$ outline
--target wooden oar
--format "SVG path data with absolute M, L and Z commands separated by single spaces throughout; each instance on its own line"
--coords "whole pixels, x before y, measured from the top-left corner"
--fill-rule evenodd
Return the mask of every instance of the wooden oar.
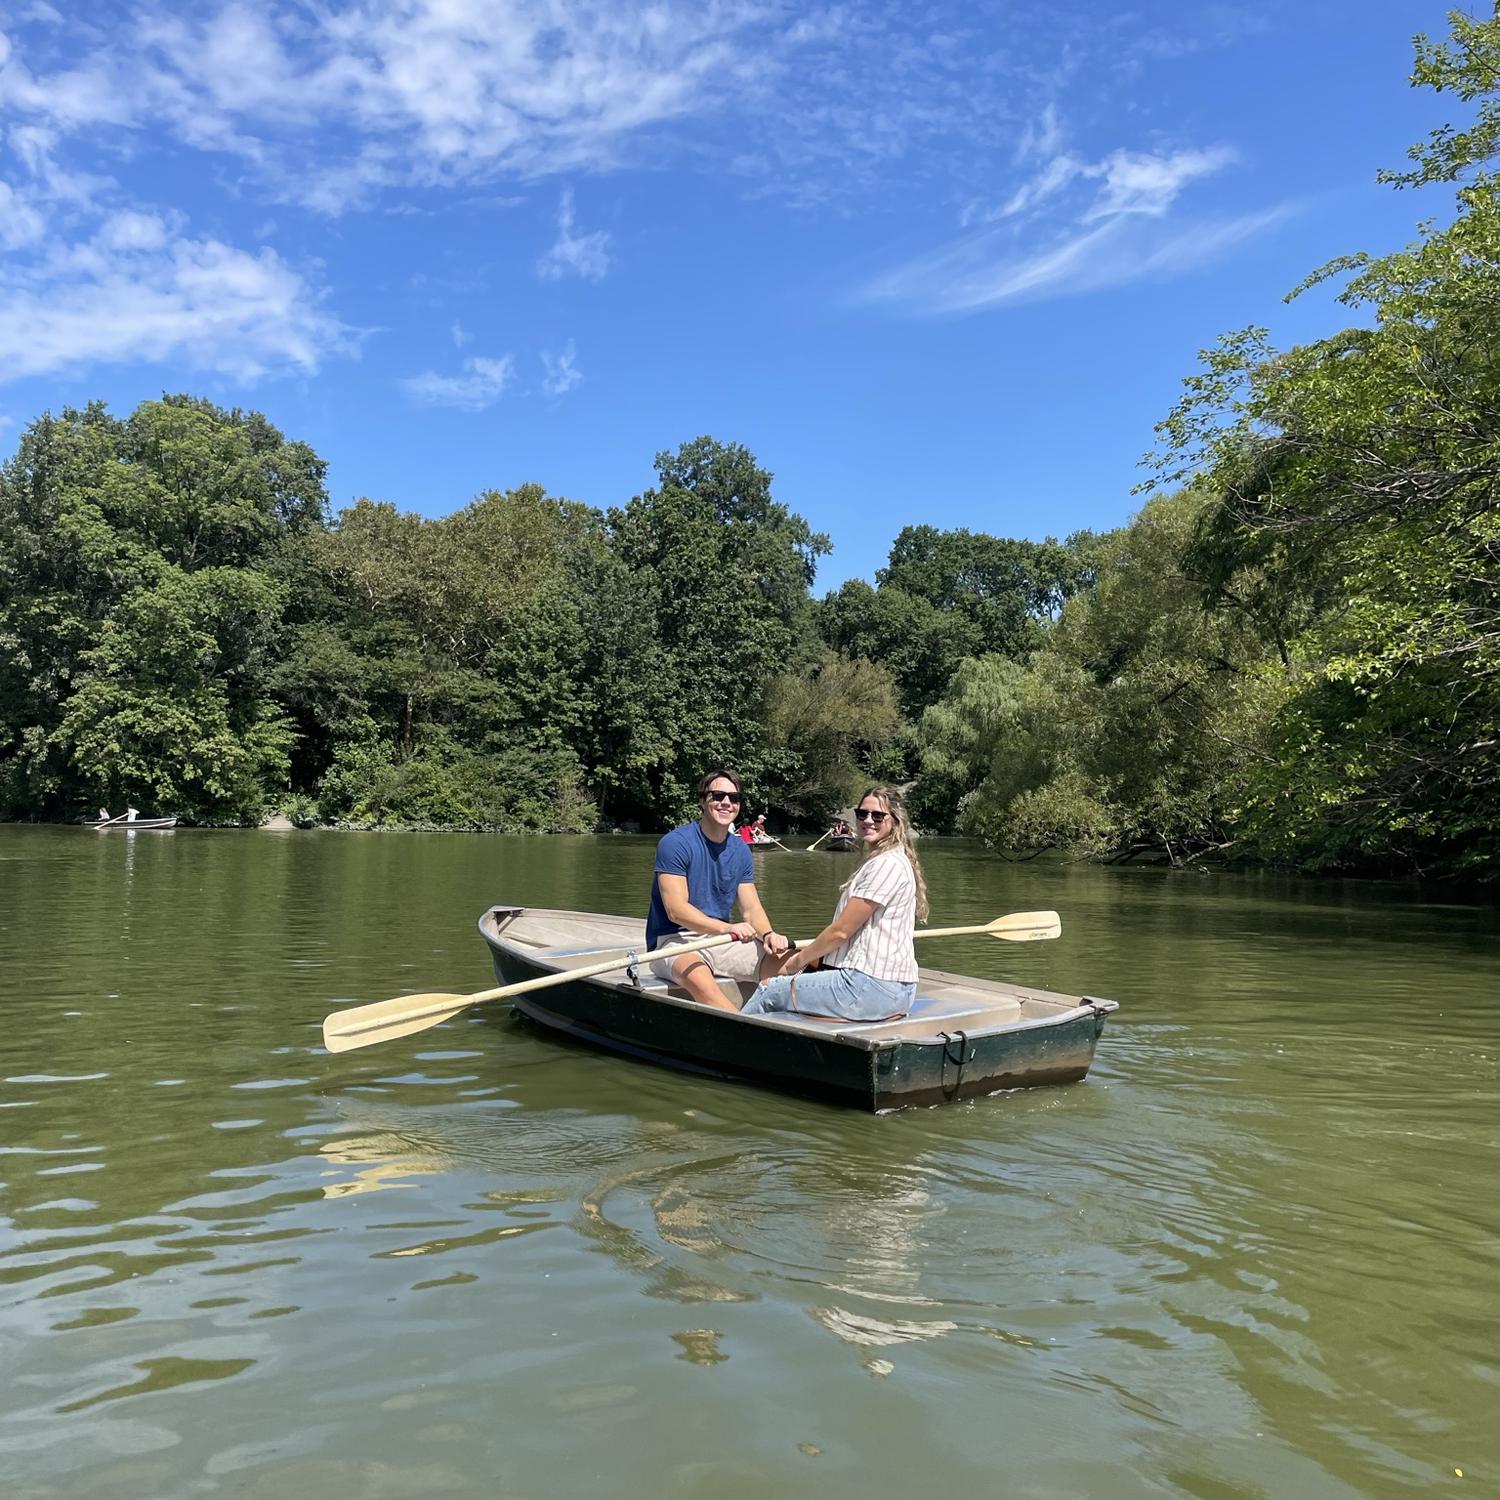
M 788 847 L 772 836 L 766 834 L 766 839 L 771 843 L 781 848 L 786 852 L 793 852 Z
M 96 829 L 100 829 L 108 827 L 120 822 L 128 816 L 127 814 L 121 814 L 109 819 L 101 821 L 96 821 L 89 825 Z
M 428 993 L 405 996 L 332 1013 L 323 1022 L 323 1043 L 329 1052 L 336 1053 L 388 1041 L 435 1026 L 474 1004 L 502 999 L 623 968 L 633 950 L 644 963 L 725 945 L 736 940 L 728 933 L 649 951 L 623 949 L 607 960 L 583 968 L 570 969 L 473 994 Z
M 811 852 L 832 833 L 832 829 L 829 829 L 802 852 Z
M 331 1013 L 323 1022 L 323 1040 L 328 1052 L 337 1053 L 392 1040 L 435 1026 L 472 1005 L 502 999 L 623 968 L 633 951 L 643 960 L 652 962 L 729 944 L 733 937 L 722 934 L 651 951 L 619 949 L 610 958 L 589 966 L 572 969 L 473 994 L 429 993 L 405 996 Z M 916 929 L 915 938 L 983 934 L 1011 941 L 1032 941 L 1059 937 L 1062 927 L 1055 911 L 1008 914 L 981 925 L 936 929 Z
M 999 917 L 986 924 L 936 929 L 917 929 L 913 936 L 920 938 L 983 934 L 1011 941 L 1030 941 L 1050 939 L 1060 936 L 1061 926 L 1058 913 L 1054 911 L 1037 911 L 1011 914 Z

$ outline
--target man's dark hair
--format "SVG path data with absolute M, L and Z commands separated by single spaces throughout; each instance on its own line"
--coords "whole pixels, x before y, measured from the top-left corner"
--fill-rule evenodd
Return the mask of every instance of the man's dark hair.
M 713 782 L 721 778 L 728 780 L 732 783 L 735 791 L 742 795 L 742 787 L 740 779 L 731 771 L 725 768 L 718 768 L 709 771 L 699 781 L 696 794 L 697 800 L 701 802 L 707 795 L 710 787 Z

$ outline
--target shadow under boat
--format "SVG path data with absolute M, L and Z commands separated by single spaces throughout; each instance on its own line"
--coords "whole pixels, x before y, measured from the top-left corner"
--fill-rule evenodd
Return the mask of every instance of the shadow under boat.
M 1064 994 L 922 968 L 912 1011 L 898 1021 L 865 1023 L 787 1015 L 746 1016 L 706 1008 L 652 975 L 644 948 L 644 923 L 628 918 L 571 911 L 496 905 L 478 920 L 502 986 L 591 965 L 617 951 L 626 955 L 619 970 L 516 996 L 514 1007 L 529 1020 L 571 1038 L 644 1060 L 704 1075 L 739 1079 L 877 1112 L 975 1097 L 1009 1089 L 1076 1082 L 1085 1078 L 1113 1001 Z M 741 1004 L 753 987 L 722 980 L 724 994 Z

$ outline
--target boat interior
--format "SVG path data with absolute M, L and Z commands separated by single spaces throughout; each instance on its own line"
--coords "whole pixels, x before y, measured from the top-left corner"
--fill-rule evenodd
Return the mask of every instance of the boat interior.
M 1075 997 L 924 968 L 919 970 L 918 990 L 910 1013 L 894 1021 L 861 1022 L 781 1013 L 744 1019 L 813 1032 L 854 1032 L 873 1038 L 933 1038 L 944 1032 L 986 1030 L 1054 1020 L 1085 1003 Z M 622 949 L 642 949 L 645 924 L 634 919 L 565 912 L 520 910 L 512 917 L 507 908 L 496 908 L 481 920 L 485 934 L 550 968 L 585 968 Z M 644 992 L 690 1002 L 687 992 L 654 976 L 642 952 L 635 985 Z M 721 978 L 719 988 L 732 1002 L 743 1005 L 755 986 Z M 605 984 L 626 979 L 623 964 L 620 972 L 598 976 Z M 979 936 L 968 941 L 982 943 L 996 940 Z

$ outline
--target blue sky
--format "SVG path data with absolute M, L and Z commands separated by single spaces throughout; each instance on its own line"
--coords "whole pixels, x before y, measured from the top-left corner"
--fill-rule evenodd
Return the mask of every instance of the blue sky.
M 0 449 L 39 412 L 102 397 L 118 412 L 169 389 L 259 409 L 325 456 L 336 506 L 365 494 L 434 515 L 527 479 L 598 506 L 622 503 L 650 483 L 652 455 L 702 433 L 745 443 L 776 476 L 776 494 L 834 540 L 818 587 L 875 572 L 900 527 L 918 521 L 1033 537 L 1120 524 L 1136 506 L 1137 462 L 1203 346 L 1227 329 L 1267 322 L 1283 342 L 1318 335 L 1342 321 L 1328 295 L 1280 303 L 1304 273 L 1338 253 L 1404 244 L 1419 217 L 1449 212 L 1447 192 L 1402 195 L 1373 180 L 1454 106 L 1408 87 L 1413 32 L 1444 32 L 1444 5 L 1384 0 L 1109 5 L 1097 0 L 823 5 L 609 0 L 322 0 L 316 4 L 53 4 L 12 0 L 0 12 Z

